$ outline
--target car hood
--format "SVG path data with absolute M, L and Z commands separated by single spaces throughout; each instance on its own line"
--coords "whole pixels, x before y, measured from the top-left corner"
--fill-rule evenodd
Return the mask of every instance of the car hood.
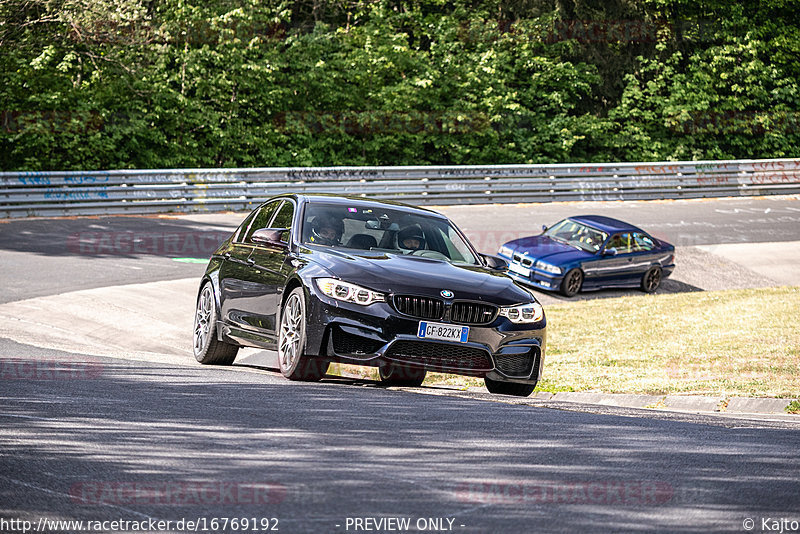
M 340 279 L 385 293 L 408 294 L 441 298 L 440 291 L 445 290 L 453 291 L 455 299 L 484 301 L 499 305 L 509 305 L 533 301 L 532 295 L 504 274 L 481 266 L 455 265 L 442 260 L 398 254 L 331 250 L 315 249 L 306 255 L 306 259 L 319 265 Z
M 561 265 L 572 261 L 593 258 L 594 254 L 554 240 L 547 236 L 541 235 L 522 238 L 504 244 L 513 250 L 515 254 L 526 254 L 528 258 L 535 260 L 542 260 L 553 265 Z

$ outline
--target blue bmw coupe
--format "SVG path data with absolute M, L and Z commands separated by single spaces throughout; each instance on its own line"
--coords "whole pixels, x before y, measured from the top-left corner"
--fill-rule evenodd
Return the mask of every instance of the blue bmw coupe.
M 648 293 L 656 291 L 664 278 L 668 277 L 674 269 L 675 250 L 673 245 L 655 238 L 639 228 L 628 223 L 604 216 L 587 215 L 567 218 L 550 227 L 544 227 L 541 235 L 522 238 L 504 243 L 499 250 L 499 255 L 509 263 L 509 275 L 520 283 L 546 290 L 559 291 L 570 298 L 579 292 L 609 288 L 638 288 Z

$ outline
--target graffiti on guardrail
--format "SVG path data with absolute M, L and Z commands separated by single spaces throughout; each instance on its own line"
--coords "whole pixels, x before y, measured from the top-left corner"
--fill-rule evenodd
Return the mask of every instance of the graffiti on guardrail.
M 800 169 L 800 160 L 791 160 L 789 161 L 777 161 L 755 162 L 744 164 L 740 166 L 743 169 L 751 169 L 756 172 L 761 171 L 780 171 L 796 169 Z
M 108 192 L 104 191 L 94 191 L 90 192 L 84 191 L 70 191 L 52 190 L 50 191 L 46 191 L 43 196 L 45 200 L 63 200 L 67 201 L 84 200 L 102 200 L 110 198 Z
M 754 174 L 745 176 L 745 180 L 750 183 L 759 185 L 770 184 L 791 184 L 800 182 L 800 173 L 775 173 L 771 174 Z
M 36 186 L 47 185 L 53 185 L 56 181 L 69 185 L 84 185 L 89 184 L 104 183 L 109 181 L 109 174 L 89 175 L 79 175 L 75 176 L 69 175 L 62 176 L 54 175 L 48 175 L 44 173 L 22 173 L 15 179 L 19 184 Z
M 705 186 L 716 186 L 732 184 L 738 184 L 738 180 L 734 177 L 726 175 L 710 175 L 708 176 L 698 176 L 695 180 L 698 185 Z
M 709 197 L 731 195 L 796 194 L 800 192 L 800 159 L 685 162 L 536 165 L 362 167 L 266 168 L 238 169 L 183 169 L 151 171 L 121 170 L 94 172 L 0 172 L 0 216 L 14 216 L 183 211 L 203 211 L 247 208 L 279 193 L 292 192 L 305 193 L 334 192 L 397 200 L 422 205 L 445 205 L 496 202 L 603 201 Z
M 379 179 L 385 177 L 385 171 L 380 169 L 293 169 L 287 171 L 286 175 L 290 180 L 301 181 L 305 181 L 325 179 L 345 179 L 349 178 L 366 179 Z
M 737 171 L 741 168 L 738 163 L 716 163 L 697 163 L 692 165 L 697 173 L 709 172 Z
M 648 165 L 644 166 L 635 166 L 634 169 L 636 173 L 644 175 L 661 174 L 676 174 L 680 171 L 680 167 L 676 165 Z

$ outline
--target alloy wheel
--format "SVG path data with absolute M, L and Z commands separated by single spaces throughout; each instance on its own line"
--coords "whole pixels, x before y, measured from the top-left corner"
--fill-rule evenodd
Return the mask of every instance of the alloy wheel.
M 571 293 L 577 293 L 580 288 L 580 275 L 578 272 L 574 272 L 570 278 L 568 284 L 568 291 Z
M 661 269 L 655 268 L 647 273 L 647 277 L 645 283 L 646 288 L 648 292 L 652 292 L 656 290 L 660 284 L 661 280 Z
M 301 349 L 300 345 L 302 340 L 302 308 L 298 294 L 294 294 L 287 300 L 281 322 L 279 338 L 279 360 L 283 369 L 291 369 L 294 365 L 298 357 Z
M 198 300 L 195 318 L 194 339 L 194 350 L 195 354 L 200 354 L 207 345 L 210 332 L 210 326 L 213 310 L 213 296 L 210 286 L 206 286 L 203 290 Z

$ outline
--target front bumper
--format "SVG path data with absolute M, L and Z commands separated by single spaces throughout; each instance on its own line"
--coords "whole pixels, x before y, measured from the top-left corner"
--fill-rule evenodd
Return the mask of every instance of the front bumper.
M 478 326 L 470 325 L 468 340 L 464 343 L 422 339 L 416 336 L 421 319 L 402 315 L 388 303 L 380 302 L 364 306 L 335 300 L 321 294 L 315 288 L 310 290 L 308 305 L 307 341 L 306 354 L 346 363 L 373 366 L 391 362 L 414 368 L 422 368 L 429 371 L 483 377 L 501 381 L 532 384 L 537 382 L 541 376 L 545 352 L 546 335 L 545 320 L 530 324 L 515 324 L 499 315 L 491 324 Z
M 509 263 L 509 270 L 505 273 L 512 279 L 525 285 L 549 291 L 559 291 L 564 278 L 563 272 L 557 274 L 537 268 L 533 265 L 534 261 L 528 266 L 517 263 L 511 258 L 502 254 L 498 255 Z M 526 272 L 524 274 L 513 270 L 516 267 Z
M 529 277 L 510 271 L 509 270 L 506 274 L 513 279 L 525 285 L 548 291 L 557 291 L 560 289 L 563 279 L 563 275 L 552 275 L 548 273 L 532 271 Z

